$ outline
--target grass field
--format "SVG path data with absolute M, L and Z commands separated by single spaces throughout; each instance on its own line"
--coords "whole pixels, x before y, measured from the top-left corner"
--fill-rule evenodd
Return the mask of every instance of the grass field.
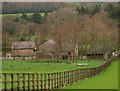
M 78 61 L 70 64 L 68 64 L 64 61 L 63 63 L 48 63 L 46 62 L 42 63 L 38 61 L 19 61 L 21 60 L 17 61 L 10 61 L 4 60 L 2 63 L 2 71 L 8 73 L 21 73 L 25 72 L 24 73 L 28 72 L 30 73 L 34 72 L 35 73 L 44 73 L 51 72 L 49 73 L 54 72 L 59 72 L 69 70 L 81 68 L 90 68 L 99 66 L 105 62 L 106 61 L 94 60 L 88 60 L 90 61 L 86 60 L 76 60 Z M 86 66 L 80 66 L 76 65 L 79 63 L 88 63 L 88 65 Z
M 96 77 L 89 78 L 85 80 L 86 79 L 81 80 L 78 82 L 65 88 L 66 89 L 118 89 L 118 61 L 114 61 L 116 62 L 113 62 L 111 66 L 106 69 L 106 71 L 105 71 L 99 75 L 95 76 Z

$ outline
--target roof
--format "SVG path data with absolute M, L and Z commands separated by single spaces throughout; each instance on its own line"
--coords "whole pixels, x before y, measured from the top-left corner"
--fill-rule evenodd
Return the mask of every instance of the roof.
M 103 54 L 109 51 L 109 49 L 103 46 L 99 46 L 97 47 L 96 47 L 92 49 L 87 51 L 87 54 Z
M 75 45 L 70 43 L 62 43 L 61 45 L 63 53 L 64 52 L 74 51 L 75 47 Z
M 58 51 L 57 44 L 58 43 L 54 42 L 56 41 L 51 39 L 49 40 L 40 46 L 39 47 L 39 51 L 50 52 L 57 52 Z M 62 43 L 61 46 L 62 52 L 67 52 L 74 51 L 75 47 L 76 46 L 70 43 Z
M 20 42 L 22 41 L 19 41 L 12 43 L 12 49 L 35 49 L 36 47 L 35 43 L 32 41 L 24 41 Z
M 39 51 L 50 52 L 55 52 L 56 51 L 55 48 L 55 44 L 56 44 L 54 40 L 51 39 L 49 40 L 40 46 L 39 47 Z

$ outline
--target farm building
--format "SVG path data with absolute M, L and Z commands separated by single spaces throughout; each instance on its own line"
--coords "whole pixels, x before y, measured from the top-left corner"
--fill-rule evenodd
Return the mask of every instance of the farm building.
M 17 58 L 19 59 L 23 58 L 21 59 L 27 59 L 25 58 L 31 59 L 35 58 L 36 54 L 35 51 L 36 50 L 36 46 L 34 42 L 32 41 L 17 41 L 19 42 L 14 42 L 12 45 L 12 54 L 13 58 Z
M 76 45 L 74 45 L 70 43 L 61 43 L 59 49 L 58 46 L 55 40 L 49 39 L 51 40 L 49 40 L 43 44 L 39 46 L 39 53 L 38 54 L 39 58 L 43 58 L 41 57 L 45 58 L 60 59 L 73 59 L 78 56 L 78 46 Z M 40 56 L 41 55 L 43 56 Z
M 120 57 L 120 50 L 117 50 L 112 52 L 112 56 Z
M 5 56 L 5 59 L 13 59 L 12 54 L 11 52 L 7 52 Z
M 1 50 L 0 53 L 0 60 L 1 60 L 3 56 Z
M 98 47 L 94 48 L 90 50 L 87 51 L 86 56 L 87 59 L 101 59 L 106 57 L 109 58 L 110 57 L 110 53 L 108 49 L 109 48 L 101 47 Z

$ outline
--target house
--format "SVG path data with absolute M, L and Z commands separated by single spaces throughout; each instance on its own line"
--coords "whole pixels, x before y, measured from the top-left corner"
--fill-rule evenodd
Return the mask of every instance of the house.
M 1 61 L 3 56 L 1 50 L 0 52 L 0 59 Z
M 12 54 L 11 52 L 7 52 L 5 56 L 6 59 L 13 59 Z
M 109 49 L 102 46 L 97 46 L 99 47 L 95 47 L 92 49 L 87 51 L 86 54 L 86 58 L 89 59 L 101 59 L 106 57 L 109 58 L 110 57 L 109 53 L 110 53 Z
M 113 51 L 112 54 L 113 57 L 120 57 L 120 50 L 115 50 L 117 51 Z
M 70 43 L 60 43 L 60 45 L 58 46 L 55 40 L 51 39 L 49 40 L 43 44 L 39 46 L 39 50 L 38 57 L 41 58 L 41 57 L 45 58 L 60 59 L 73 59 L 77 57 L 78 55 L 78 46 Z M 40 56 L 41 53 L 42 56 Z
M 35 51 L 36 49 L 36 44 L 32 41 L 18 41 L 13 43 L 12 44 L 12 54 L 13 58 L 22 59 L 34 59 L 36 55 Z

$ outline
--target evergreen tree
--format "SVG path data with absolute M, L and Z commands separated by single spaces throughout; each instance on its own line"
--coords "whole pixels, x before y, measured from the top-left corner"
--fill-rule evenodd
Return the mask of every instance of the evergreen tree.
M 41 14 L 38 13 L 34 13 L 32 16 L 32 20 L 34 23 L 38 23 L 39 24 L 43 22 L 43 18 L 42 18 Z

